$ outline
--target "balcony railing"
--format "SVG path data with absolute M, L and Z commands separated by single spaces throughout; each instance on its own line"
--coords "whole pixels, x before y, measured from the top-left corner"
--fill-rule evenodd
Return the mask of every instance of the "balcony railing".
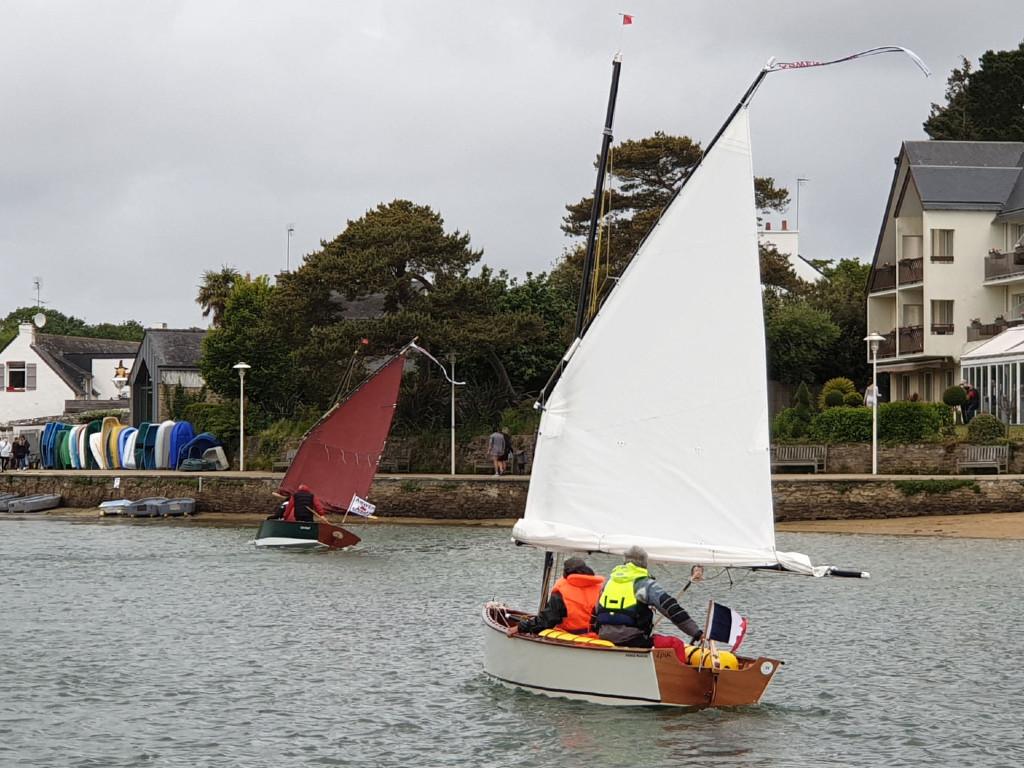
M 890 358 L 895 357 L 897 352 L 896 339 L 897 331 L 899 335 L 899 354 L 903 355 L 919 353 L 923 351 L 924 341 L 924 326 L 905 326 L 884 335 L 884 340 L 879 344 L 878 358 Z
M 923 282 L 923 258 L 915 258 L 911 259 L 901 259 L 898 264 L 898 277 L 900 286 L 910 285 Z M 897 266 L 886 264 L 873 271 L 869 288 L 869 292 L 878 292 L 895 289 L 897 282 Z
M 901 286 L 913 283 L 918 283 L 923 281 L 923 258 L 915 258 L 913 259 L 901 259 L 899 263 L 899 281 Z
M 871 283 L 869 287 L 869 292 L 877 292 L 894 289 L 896 285 L 896 267 L 892 265 L 884 265 L 874 270 L 871 276 Z
M 1013 251 L 1005 253 L 991 252 L 985 257 L 985 280 L 1019 275 L 1024 277 L 1024 251 Z

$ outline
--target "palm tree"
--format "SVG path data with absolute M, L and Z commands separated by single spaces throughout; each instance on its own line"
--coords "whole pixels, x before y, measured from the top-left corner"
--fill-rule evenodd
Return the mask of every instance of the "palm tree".
M 235 269 L 224 264 L 220 271 L 210 270 L 204 271 L 201 285 L 196 300 L 199 305 L 203 307 L 203 318 L 212 315 L 211 323 L 215 326 L 221 326 L 223 322 L 223 314 L 229 298 L 233 291 L 236 283 L 241 279 L 241 274 Z

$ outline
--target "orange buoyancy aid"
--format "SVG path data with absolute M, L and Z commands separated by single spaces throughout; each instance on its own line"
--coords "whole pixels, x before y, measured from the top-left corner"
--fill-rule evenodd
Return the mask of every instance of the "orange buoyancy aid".
M 602 576 L 573 573 L 556 581 L 552 591 L 560 593 L 566 606 L 567 617 L 554 628 L 575 633 L 589 631 L 592 611 L 602 592 L 605 580 Z

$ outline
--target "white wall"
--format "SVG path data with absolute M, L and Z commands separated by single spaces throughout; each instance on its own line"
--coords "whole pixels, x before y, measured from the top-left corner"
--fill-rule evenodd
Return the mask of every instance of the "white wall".
M 4 369 L 4 387 L 0 389 L 0 424 L 5 424 L 11 421 L 42 417 L 59 417 L 64 411 L 64 400 L 73 399 L 74 391 L 49 366 L 45 364 L 31 348 L 33 341 L 35 329 L 31 324 L 22 324 L 19 328 L 19 334 L 4 350 L 0 351 L 0 364 Z M 27 364 L 32 363 L 36 364 L 36 389 L 16 392 L 6 392 L 6 365 L 8 361 L 23 361 Z

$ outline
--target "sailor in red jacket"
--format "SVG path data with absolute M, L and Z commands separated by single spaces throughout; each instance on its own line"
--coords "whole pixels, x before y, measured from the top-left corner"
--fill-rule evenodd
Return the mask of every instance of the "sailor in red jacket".
M 510 634 L 517 632 L 536 634 L 545 629 L 553 628 L 576 634 L 585 634 L 589 632 L 592 612 L 602 592 L 605 580 L 603 576 L 596 576 L 591 568 L 586 565 L 582 558 L 570 557 L 565 562 L 563 568 L 563 577 L 557 580 L 545 607 L 536 617 L 518 622 L 518 626 L 511 629 Z
M 284 512 L 283 520 L 288 521 L 313 522 L 316 515 L 324 519 L 325 512 L 323 506 L 315 497 L 308 485 L 301 484 L 298 489 L 289 499 Z

